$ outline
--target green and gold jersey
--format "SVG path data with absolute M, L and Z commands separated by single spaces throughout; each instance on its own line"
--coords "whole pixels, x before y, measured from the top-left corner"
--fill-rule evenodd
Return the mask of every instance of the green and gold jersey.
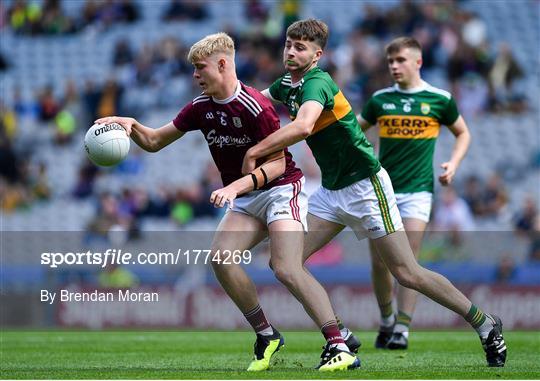
M 271 95 L 274 99 L 286 105 L 292 120 L 296 118 L 300 106 L 307 101 L 316 101 L 322 105 L 323 110 L 315 125 L 312 133 L 306 140 L 321 170 L 323 187 L 330 190 L 338 190 L 377 173 L 381 166 L 374 154 L 373 148 L 364 135 L 353 111 L 348 101 L 330 76 L 319 68 L 315 67 L 305 74 L 302 80 L 293 84 L 289 73 L 281 77 L 273 83 L 269 89 Z
M 379 159 L 382 165 L 388 172 L 396 193 L 406 193 L 426 191 L 433 192 L 434 185 L 433 174 L 433 158 L 436 140 L 439 134 L 441 125 L 451 125 L 455 123 L 459 116 L 456 104 L 451 94 L 446 91 L 433 87 L 424 81 L 421 87 L 408 91 L 400 90 L 397 85 L 377 91 L 368 101 L 362 111 L 362 118 L 373 125 L 378 124 L 380 131 L 380 146 Z

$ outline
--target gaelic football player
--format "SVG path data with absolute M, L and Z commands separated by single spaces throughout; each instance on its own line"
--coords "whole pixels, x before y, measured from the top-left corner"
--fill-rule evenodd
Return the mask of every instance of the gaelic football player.
M 349 103 L 331 77 L 317 66 L 328 38 L 328 26 L 320 20 L 309 19 L 295 22 L 287 29 L 283 60 L 287 74 L 276 80 L 263 94 L 274 101 L 283 103 L 287 108 L 293 121 L 272 134 L 246 152 L 242 169 L 243 173 L 249 173 L 255 169 L 257 161 L 266 156 L 305 139 L 321 169 L 322 185 L 309 199 L 308 232 L 304 247 L 304 260 L 322 247 L 348 225 L 352 228 L 359 239 L 368 237 L 378 255 L 401 285 L 421 292 L 430 298 L 464 317 L 479 333 L 489 366 L 503 366 L 506 358 L 506 348 L 502 335 L 502 324 L 499 318 L 482 312 L 444 277 L 419 265 L 416 260 L 403 227 L 392 185 L 388 174 L 375 157 L 371 146 L 367 141 Z M 335 348 L 327 346 L 323 352 L 321 364 L 335 353 Z
M 235 50 L 233 40 L 223 32 L 206 37 L 193 45 L 187 57 L 194 66 L 194 78 L 204 93 L 194 99 L 182 109 L 173 121 L 157 129 L 144 126 L 133 118 L 113 117 L 98 119 L 97 123 L 120 123 L 139 146 L 147 151 L 156 152 L 183 136 L 188 131 L 199 130 L 204 134 L 212 156 L 221 174 L 224 187 L 213 192 L 209 201 L 217 207 L 229 207 L 218 228 L 212 244 L 212 252 L 223 254 L 224 250 L 244 251 L 253 247 L 266 237 L 270 237 L 271 261 L 275 275 L 303 305 L 309 315 L 321 329 L 328 345 L 349 353 L 335 321 L 334 314 L 325 290 L 303 267 L 302 254 L 307 211 L 307 197 L 303 189 L 304 181 L 302 172 L 296 167 L 288 150 L 277 150 L 258 161 L 259 165 L 246 175 L 241 174 L 242 160 L 247 150 L 279 128 L 279 119 L 271 103 L 259 92 L 238 81 L 234 62 Z M 254 348 L 254 359 L 248 367 L 248 371 L 262 371 L 269 368 L 271 356 L 285 344 L 282 335 L 268 322 L 259 303 L 255 285 L 238 263 L 225 263 L 218 257 L 217 261 L 212 260 L 211 264 L 219 282 L 252 326 L 257 336 Z M 361 363 L 352 353 L 346 367 L 340 362 L 332 362 L 321 371 L 358 367 Z M 174 172 L 174 163 L 166 163 L 170 170 Z

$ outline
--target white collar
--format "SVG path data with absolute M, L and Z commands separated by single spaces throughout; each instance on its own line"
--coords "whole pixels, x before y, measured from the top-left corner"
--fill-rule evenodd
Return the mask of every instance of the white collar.
M 407 93 L 407 94 L 420 92 L 426 90 L 429 86 L 430 85 L 426 82 L 422 80 L 420 85 L 417 87 L 409 89 L 402 89 L 398 86 L 397 82 L 394 86 L 395 90 L 402 93 Z
M 241 90 L 241 85 L 240 81 L 238 81 L 236 89 L 234 93 L 229 97 L 225 99 L 220 100 L 213 97 L 212 98 L 213 101 L 219 104 L 225 104 L 229 103 L 235 99 L 237 97 Z

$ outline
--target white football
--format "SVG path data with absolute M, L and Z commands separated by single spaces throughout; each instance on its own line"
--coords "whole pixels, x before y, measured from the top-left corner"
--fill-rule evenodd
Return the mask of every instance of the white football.
M 126 133 L 125 129 L 117 123 L 111 123 L 109 124 L 94 124 L 86 133 L 84 141 L 85 149 L 90 160 L 95 164 L 101 166 L 110 166 L 115 165 L 122 161 L 128 154 L 130 145 L 130 140 Z

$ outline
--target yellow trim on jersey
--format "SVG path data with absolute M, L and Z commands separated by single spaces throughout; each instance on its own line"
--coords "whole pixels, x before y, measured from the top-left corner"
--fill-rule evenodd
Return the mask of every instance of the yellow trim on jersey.
M 325 128 L 346 116 L 352 109 L 349 103 L 343 94 L 340 90 L 334 97 L 334 106 L 332 110 L 323 110 L 320 116 L 316 122 L 312 133 L 317 132 Z
M 413 115 L 409 115 L 405 116 L 401 115 L 385 115 L 378 118 L 377 122 L 380 128 L 380 137 L 384 138 L 407 139 L 430 139 L 438 137 L 440 129 L 440 124 L 438 120 L 432 117 Z

